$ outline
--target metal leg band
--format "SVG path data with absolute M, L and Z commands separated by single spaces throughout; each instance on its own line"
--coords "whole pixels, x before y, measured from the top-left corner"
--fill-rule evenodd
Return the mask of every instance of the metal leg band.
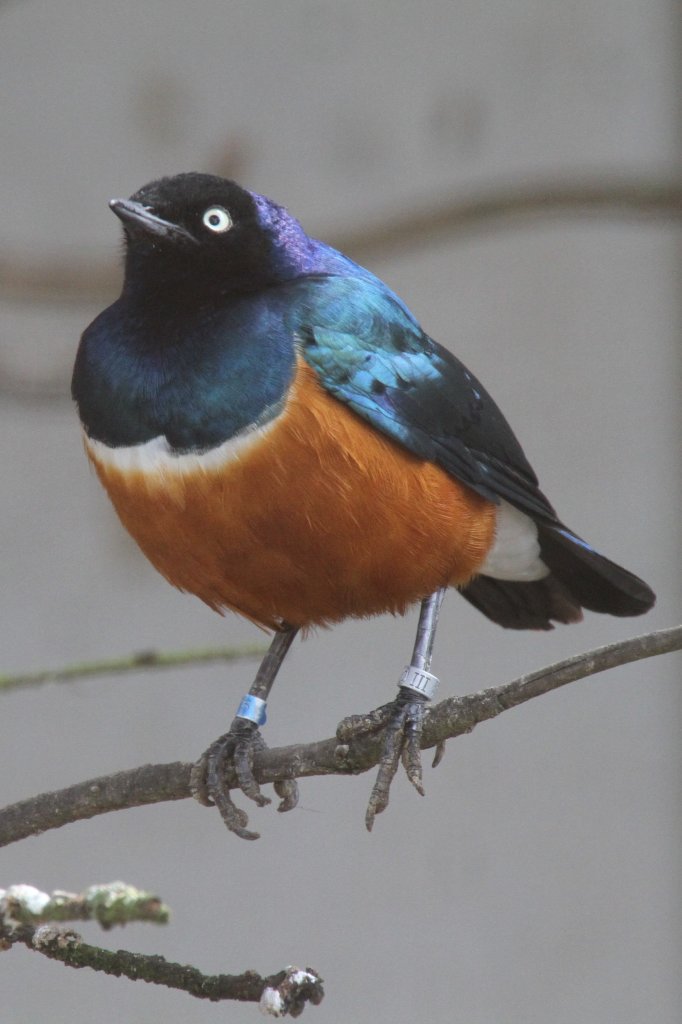
M 434 675 L 425 670 L 409 664 L 404 670 L 399 681 L 399 686 L 406 688 L 422 695 L 428 699 L 432 699 L 436 693 L 440 683 L 439 679 Z
M 267 701 L 247 693 L 243 698 L 236 712 L 236 717 L 245 719 L 253 722 L 259 726 L 265 724 L 266 720 Z

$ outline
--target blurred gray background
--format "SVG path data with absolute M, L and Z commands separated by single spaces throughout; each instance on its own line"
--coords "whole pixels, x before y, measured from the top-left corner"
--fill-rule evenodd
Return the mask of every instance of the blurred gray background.
M 580 181 L 672 181 L 680 172 L 680 9 L 675 0 L 500 0 L 235 2 L 18 0 L 0 5 L 0 431 L 2 491 L 0 522 L 2 671 L 28 669 L 129 652 L 259 640 L 257 629 L 235 617 L 220 618 L 155 575 L 120 527 L 86 464 L 67 386 L 79 332 L 116 293 L 119 228 L 106 203 L 163 174 L 195 169 L 227 174 L 289 206 L 311 233 L 334 241 L 485 192 Z M 109 815 L 3 849 L 0 886 L 23 881 L 49 890 L 120 878 L 157 891 L 175 910 L 167 929 L 138 925 L 105 937 L 84 925 L 87 938 L 192 963 L 205 971 L 276 970 L 287 963 L 312 964 L 326 979 L 327 999 L 305 1017 L 326 1024 L 354 1021 L 672 1024 L 680 1019 L 680 662 L 670 655 L 586 680 L 515 710 L 450 745 L 442 767 L 426 774 L 427 797 L 421 801 L 401 778 L 371 837 L 362 823 L 371 777 L 304 781 L 300 809 L 287 816 L 252 810 L 261 842 L 244 844 L 227 835 L 217 816 L 189 801 Z M 566 212 L 560 216 L 491 222 L 483 229 L 414 239 L 359 254 L 406 299 L 428 331 L 467 362 L 505 409 L 552 500 L 571 526 L 654 585 L 660 601 L 646 620 L 588 619 L 547 635 L 501 631 L 452 594 L 447 603 L 434 666 L 448 694 L 494 685 L 578 651 L 680 621 L 680 228 L 671 216 Z M 126 767 L 196 757 L 228 723 L 253 671 L 245 664 L 16 691 L 0 698 L 3 803 Z M 371 708 L 391 697 L 412 643 L 415 616 L 344 624 L 295 646 L 274 692 L 266 737 L 274 745 L 327 737 L 343 715 Z M 182 994 L 71 970 L 17 948 L 0 958 L 3 1022 L 201 1022 L 259 1020 L 253 1006 L 204 1004 Z

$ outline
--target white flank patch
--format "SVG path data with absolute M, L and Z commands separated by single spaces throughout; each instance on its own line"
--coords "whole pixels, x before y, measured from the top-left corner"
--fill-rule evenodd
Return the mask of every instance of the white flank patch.
M 536 525 L 530 518 L 503 500 L 497 509 L 495 541 L 478 573 L 501 580 L 528 582 L 541 579 L 548 575 L 549 571 L 541 559 Z
M 167 473 L 180 475 L 218 468 L 242 458 L 261 442 L 280 418 L 281 413 L 263 425 L 250 427 L 215 447 L 202 452 L 192 453 L 177 453 L 172 450 L 164 434 L 142 444 L 123 447 L 112 447 L 85 435 L 85 445 L 96 463 L 105 467 L 116 469 L 124 473 L 140 472 L 153 474 Z

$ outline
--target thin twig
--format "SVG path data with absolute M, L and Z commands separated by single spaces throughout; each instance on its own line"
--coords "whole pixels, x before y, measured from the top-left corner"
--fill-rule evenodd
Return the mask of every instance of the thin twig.
M 34 672 L 0 675 L 0 692 L 11 689 L 53 682 L 73 681 L 85 678 L 127 674 L 149 669 L 159 670 L 219 662 L 227 662 L 262 657 L 268 649 L 263 645 L 246 645 L 241 647 L 228 647 L 169 652 L 144 651 L 120 658 L 80 663 L 55 669 L 42 670 Z
M 500 686 L 445 700 L 430 709 L 424 728 L 421 747 L 428 748 L 472 730 L 479 723 L 493 718 L 506 710 L 574 681 L 619 665 L 682 649 L 682 625 L 605 646 L 568 659 Z M 115 810 L 190 797 L 190 764 L 182 762 L 160 765 L 149 765 L 87 781 L 53 793 L 42 794 L 7 807 L 0 811 L 0 847 L 53 828 Z M 315 742 L 259 751 L 254 758 L 254 775 L 260 784 L 286 779 L 335 774 L 361 774 L 378 764 L 382 749 L 382 733 L 347 740 L 344 735 L 342 722 L 339 736 Z
M 126 950 L 112 951 L 86 943 L 76 931 L 51 924 L 35 926 L 0 927 L 0 948 L 7 949 L 19 941 L 30 949 L 75 968 L 87 967 L 116 977 L 124 976 L 132 980 L 140 980 L 187 992 L 196 997 L 213 1001 L 230 1000 L 260 1003 L 266 1011 L 282 1016 L 286 1013 L 293 1017 L 300 1015 L 306 1003 L 319 1004 L 323 997 L 322 979 L 310 968 L 301 969 L 289 967 L 269 977 L 263 977 L 253 970 L 237 975 L 205 975 L 195 967 L 167 961 L 163 956 L 133 953 Z
M 382 223 L 367 225 L 328 239 L 333 245 L 357 259 L 399 250 L 433 241 L 433 236 L 457 236 L 483 229 L 495 221 L 497 227 L 505 227 L 558 215 L 597 215 L 614 218 L 668 217 L 677 218 L 682 214 L 682 182 L 633 177 L 602 175 L 550 182 L 546 180 L 527 181 L 515 186 L 492 186 L 469 198 L 444 194 L 427 207 L 417 208 Z M 42 262 L 23 259 L 3 249 L 0 253 L 0 296 L 17 301 L 43 302 L 94 303 L 114 298 L 121 273 L 115 265 L 91 260 Z
M 12 885 L 6 890 L 0 888 L 0 927 L 35 926 L 50 922 L 83 921 L 96 920 L 104 930 L 133 922 L 150 922 L 156 924 L 167 924 L 169 917 L 169 909 L 157 896 L 120 881 L 91 885 L 82 894 L 56 890 L 49 894 L 27 884 Z
M 547 218 L 566 215 L 626 219 L 656 218 L 661 222 L 676 221 L 682 213 L 682 182 L 618 177 L 603 175 L 551 182 L 539 181 L 500 187 L 494 186 L 468 198 L 445 195 L 431 204 L 330 238 L 331 244 L 360 262 L 434 243 L 436 239 L 465 237 L 493 226 L 497 229 L 534 223 Z M 0 298 L 18 302 L 57 304 L 96 305 L 113 300 L 120 286 L 121 271 L 114 263 L 80 260 L 36 261 L 0 248 Z M 68 400 L 68 391 L 58 372 L 48 381 L 39 382 L 14 373 L 10 367 L 0 364 L 0 395 L 23 404 L 56 402 Z
M 214 1001 L 226 999 L 259 1002 L 263 1011 L 275 1016 L 299 1016 L 307 1002 L 318 1004 L 324 996 L 321 977 L 310 968 L 288 967 L 267 979 L 251 970 L 239 975 L 205 975 L 192 966 L 169 962 L 160 956 L 131 953 L 125 950 L 112 951 L 85 943 L 76 931 L 53 923 L 76 920 L 96 920 L 104 930 L 136 921 L 166 924 L 170 910 L 159 898 L 120 881 L 89 886 L 83 893 L 77 894 L 57 890 L 50 895 L 26 884 L 14 885 L 0 892 L 0 951 L 6 951 L 19 941 L 32 950 L 75 968 L 87 967 L 107 974 L 155 983 Z

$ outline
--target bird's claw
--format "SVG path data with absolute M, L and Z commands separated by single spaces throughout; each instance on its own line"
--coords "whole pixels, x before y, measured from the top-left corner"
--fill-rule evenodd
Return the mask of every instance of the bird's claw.
M 395 700 L 365 714 L 348 716 L 341 721 L 337 727 L 336 734 L 338 740 L 342 743 L 347 743 L 354 739 L 380 731 L 386 728 L 391 718 L 395 705 Z
M 259 833 L 247 829 L 248 817 L 245 811 L 235 805 L 231 798 L 229 772 L 231 768 L 241 792 L 261 807 L 272 802 L 263 794 L 253 774 L 253 761 L 255 753 L 266 748 L 266 744 L 254 722 L 241 718 L 235 718 L 229 732 L 214 742 L 191 769 L 190 789 L 195 799 L 207 806 L 216 805 L 228 829 L 241 838 L 251 840 L 259 838 Z M 279 811 L 287 811 L 296 806 L 298 799 L 298 788 L 295 780 L 279 780 L 274 785 L 275 791 L 280 798 Z
M 427 699 L 419 693 L 401 687 L 397 699 L 363 716 L 351 716 L 342 721 L 337 730 L 337 738 L 344 743 L 363 735 L 385 730 L 384 745 L 377 776 L 369 800 L 365 818 L 366 827 L 371 832 L 376 815 L 384 811 L 388 805 L 391 785 L 401 761 L 410 782 L 420 794 L 424 795 L 421 760 L 421 740 Z M 439 761 L 443 753 L 438 747 L 434 764 Z
M 420 745 L 426 699 L 420 695 L 401 688 L 399 695 L 389 708 L 389 715 L 384 738 L 384 747 L 376 779 L 369 800 L 364 821 L 369 832 L 372 830 L 376 815 L 383 812 L 388 805 L 391 785 L 401 760 L 409 781 L 421 795 L 424 795 L 422 776 Z

